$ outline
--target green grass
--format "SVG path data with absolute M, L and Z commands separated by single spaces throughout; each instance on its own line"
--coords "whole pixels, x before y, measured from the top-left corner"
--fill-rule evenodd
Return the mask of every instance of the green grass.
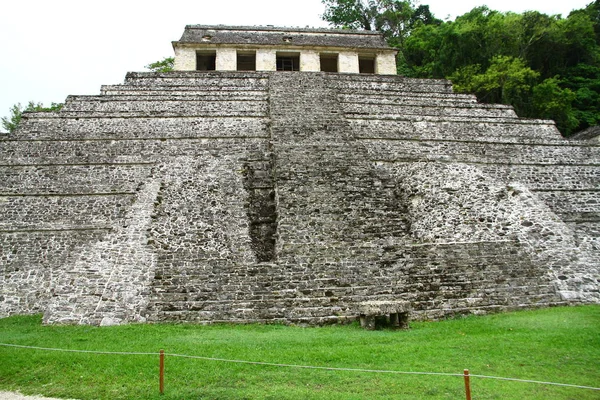
M 86 326 L 42 326 L 40 316 L 20 316 L 0 319 L 0 343 L 67 349 L 127 352 L 157 352 L 162 348 L 168 353 L 265 362 L 330 367 L 406 371 L 461 373 L 467 367 L 472 374 L 489 375 L 600 387 L 600 306 L 585 306 L 547 309 L 425 323 L 412 323 L 409 331 L 365 331 L 356 325 L 315 328 L 288 327 L 279 325 L 213 326 L 171 325 L 135 325 L 99 328 Z M 389 399 L 465 399 L 462 377 L 426 376 L 285 368 L 171 357 L 166 357 L 165 395 L 158 395 L 158 355 L 106 355 L 54 352 L 0 346 L 0 390 L 18 390 L 23 393 L 82 399 Z M 600 391 L 476 378 L 472 378 L 473 399 L 600 399 Z

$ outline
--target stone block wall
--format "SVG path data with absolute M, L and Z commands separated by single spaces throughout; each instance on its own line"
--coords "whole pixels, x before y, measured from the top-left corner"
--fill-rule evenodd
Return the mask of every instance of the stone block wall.
M 278 321 L 314 324 L 354 320 L 360 303 L 368 300 L 407 301 L 412 305 L 412 318 L 431 319 L 459 313 L 477 313 L 558 304 L 600 301 L 598 264 L 600 223 L 599 208 L 600 146 L 591 142 L 563 140 L 551 121 L 520 120 L 510 107 L 478 104 L 473 96 L 454 94 L 448 81 L 411 79 L 387 76 L 293 72 L 178 72 L 170 73 L 129 73 L 122 85 L 103 86 L 99 96 L 70 96 L 61 112 L 26 114 L 18 132 L 0 141 L 0 315 L 43 312 L 47 323 L 111 324 L 168 320 L 194 322 L 235 321 Z

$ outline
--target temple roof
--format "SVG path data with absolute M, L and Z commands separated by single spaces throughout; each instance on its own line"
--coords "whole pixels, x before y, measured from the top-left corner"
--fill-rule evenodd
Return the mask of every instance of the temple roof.
M 173 44 L 222 44 L 279 46 L 283 45 L 292 46 L 364 48 L 365 49 L 384 49 L 393 50 L 385 41 L 382 34 L 378 32 L 367 31 L 314 28 L 287 28 L 268 26 L 236 26 L 214 25 L 187 25 L 179 42 Z

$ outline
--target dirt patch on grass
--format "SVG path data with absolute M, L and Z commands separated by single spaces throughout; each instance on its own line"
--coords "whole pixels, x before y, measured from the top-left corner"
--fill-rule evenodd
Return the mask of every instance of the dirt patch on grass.
M 0 400 L 65 400 L 63 399 L 59 399 L 51 398 L 40 396 L 27 396 L 17 392 L 6 392 L 0 391 Z

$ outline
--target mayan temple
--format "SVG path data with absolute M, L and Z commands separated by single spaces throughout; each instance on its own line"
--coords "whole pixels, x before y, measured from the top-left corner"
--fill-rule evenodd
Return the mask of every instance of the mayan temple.
M 388 47 L 380 34 L 362 31 L 190 25 L 174 45 L 176 71 L 165 73 L 128 73 L 123 84 L 102 86 L 99 95 L 69 96 L 61 112 L 27 113 L 16 132 L 0 140 L 0 315 L 44 313 L 44 322 L 104 325 L 156 321 L 325 324 L 386 316 L 399 325 L 403 319 L 438 319 L 458 314 L 481 313 L 568 304 L 600 303 L 600 143 L 597 138 L 563 139 L 552 121 L 520 119 L 510 106 L 479 104 L 473 95 L 455 94 L 449 81 L 412 79 L 396 75 L 395 49 Z

